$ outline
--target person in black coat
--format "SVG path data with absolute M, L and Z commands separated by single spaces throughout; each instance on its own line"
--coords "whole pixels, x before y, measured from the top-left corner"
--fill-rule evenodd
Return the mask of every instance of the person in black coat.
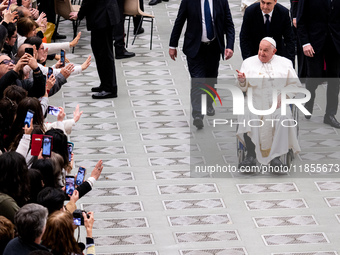
M 117 25 L 120 21 L 120 12 L 117 0 L 99 0 L 95 2 L 88 0 L 83 0 L 79 12 L 70 12 L 70 19 L 77 19 L 81 20 L 86 16 L 87 30 L 91 31 L 91 46 L 95 59 L 100 80 L 100 87 L 92 87 L 92 92 L 98 92 L 91 96 L 95 99 L 113 98 L 117 97 L 117 83 L 114 59 L 112 34 L 115 25 Z
M 304 105 L 311 114 L 313 111 L 316 87 L 323 81 L 316 78 L 322 78 L 324 69 L 326 68 L 327 82 L 327 99 L 326 112 L 324 116 L 324 123 L 330 125 L 335 128 L 340 128 L 340 124 L 335 117 L 338 106 L 339 84 L 340 60 L 340 2 L 333 0 L 299 0 L 297 15 L 297 32 L 307 60 L 307 74 L 306 87 L 311 93 L 311 99 Z M 308 120 L 311 116 L 305 116 Z
M 294 35 L 292 30 L 290 17 L 288 9 L 278 3 L 277 0 L 263 0 L 259 3 L 255 3 L 246 8 L 240 33 L 240 43 L 242 58 L 245 59 L 252 56 L 257 55 L 260 41 L 265 37 L 271 37 L 276 41 L 277 49 L 277 55 L 285 57 L 289 59 L 294 63 L 295 57 L 295 48 Z M 269 25 L 266 24 L 266 14 L 269 14 Z
M 201 112 L 201 96 L 204 92 L 201 89 L 202 82 L 209 84 L 213 89 L 217 80 L 220 57 L 227 59 L 231 58 L 233 54 L 235 35 L 234 25 L 227 0 L 182 0 L 174 26 L 171 34 L 169 46 L 170 46 L 169 53 L 171 59 L 175 60 L 177 56 L 177 52 L 178 42 L 185 22 L 187 22 L 187 26 L 184 38 L 183 51 L 187 58 L 188 67 L 191 78 L 191 93 L 192 115 L 194 119 L 194 125 L 199 129 L 203 128 L 203 116 Z M 207 105 L 207 115 L 212 116 L 216 113 L 212 105 L 213 100 L 208 96 Z M 210 36 L 208 29 L 205 24 L 209 23 L 207 14 L 210 13 L 210 22 L 212 19 L 211 30 L 212 34 Z M 209 2 L 209 11 L 205 12 L 205 7 L 202 6 Z M 215 91 L 208 89 L 211 93 L 215 94 Z M 227 42 L 225 46 L 225 38 Z

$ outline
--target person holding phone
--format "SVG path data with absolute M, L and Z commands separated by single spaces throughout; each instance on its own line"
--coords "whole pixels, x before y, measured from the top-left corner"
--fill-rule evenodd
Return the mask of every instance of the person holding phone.
M 34 97 L 38 98 L 44 96 L 46 83 L 45 78 L 38 66 L 36 59 L 29 54 L 25 53 L 18 61 L 16 64 L 12 59 L 6 55 L 0 55 L 0 78 L 2 78 L 0 81 L 0 97 L 4 96 L 3 95 L 3 91 L 10 85 L 15 84 L 23 88 L 28 91 L 28 97 Z M 21 80 L 19 75 L 21 71 L 25 65 L 29 65 L 29 66 L 33 71 L 33 80 L 29 79 Z
M 77 20 L 81 20 L 86 16 L 87 30 L 91 31 L 91 46 L 96 62 L 98 74 L 100 79 L 100 83 L 99 87 L 93 87 L 91 91 L 96 93 L 92 95 L 93 99 L 117 98 L 117 83 L 113 50 L 113 44 L 112 35 L 115 24 L 116 26 L 120 21 L 120 14 L 117 0 L 100 0 L 94 5 L 91 0 L 83 0 L 79 12 L 70 12 L 70 19 Z

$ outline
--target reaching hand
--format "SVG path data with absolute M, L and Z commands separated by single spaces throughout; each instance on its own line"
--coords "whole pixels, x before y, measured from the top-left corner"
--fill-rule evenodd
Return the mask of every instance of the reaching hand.
M 75 38 L 69 43 L 70 45 L 70 47 L 75 47 L 78 43 L 81 36 L 81 32 L 79 32 Z
M 5 9 L 3 12 L 3 18 L 4 16 L 3 20 L 7 23 L 15 23 L 17 19 L 18 15 L 17 16 L 17 11 L 12 12 L 9 10 Z
M 31 8 L 30 7 L 30 12 L 31 14 L 33 19 L 38 19 L 39 17 L 39 11 L 37 9 Z
M 0 12 L 5 10 L 8 6 L 8 0 L 5 0 L 1 2 L 0 7 Z
M 99 178 L 103 168 L 103 161 L 101 160 L 99 160 L 96 165 L 94 169 L 93 169 L 91 173 L 91 177 L 94 177 L 97 181 L 98 179 Z
M 86 70 L 90 65 L 91 64 L 90 60 L 91 62 L 91 56 L 88 56 L 88 57 L 82 65 L 81 64 L 82 71 Z
M 60 70 L 60 72 L 65 78 L 66 80 L 74 70 L 74 64 L 68 64 L 68 65 Z
M 73 113 L 74 118 L 73 116 L 73 118 L 75 122 L 75 123 L 79 121 L 80 118 L 83 113 L 83 111 L 79 111 L 79 103 L 76 107 L 74 112 Z

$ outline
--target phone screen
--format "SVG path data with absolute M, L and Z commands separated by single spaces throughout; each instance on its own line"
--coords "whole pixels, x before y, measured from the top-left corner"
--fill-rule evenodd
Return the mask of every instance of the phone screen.
M 48 114 L 55 115 L 53 116 L 58 116 L 58 115 L 60 111 L 61 110 L 57 107 L 52 106 L 48 106 Z
M 42 155 L 45 156 L 50 157 L 51 155 L 51 150 L 52 138 L 47 136 L 44 136 L 43 138 L 42 151 Z
M 68 143 L 68 152 L 69 162 L 71 162 L 73 149 L 74 145 L 73 143 L 69 142 Z
M 63 50 L 61 50 L 60 56 L 61 56 L 60 60 L 62 64 L 63 68 L 65 65 L 65 51 Z
M 33 55 L 33 48 L 25 48 L 25 52 L 31 55 L 32 57 Z
M 53 73 L 53 68 L 51 67 L 48 68 L 48 73 L 47 78 L 51 78 L 50 77 Z
M 76 185 L 81 185 L 85 177 L 85 175 L 86 169 L 82 167 L 79 167 L 79 168 L 76 181 Z
M 34 114 L 35 113 L 31 110 L 28 110 L 25 118 L 24 124 L 28 126 L 29 127 L 30 127 L 31 119 L 33 118 Z
M 74 177 L 72 176 L 66 176 L 65 179 L 66 186 L 65 184 L 66 189 L 65 190 L 67 195 L 71 195 L 71 197 L 73 193 L 75 188 L 74 185 Z

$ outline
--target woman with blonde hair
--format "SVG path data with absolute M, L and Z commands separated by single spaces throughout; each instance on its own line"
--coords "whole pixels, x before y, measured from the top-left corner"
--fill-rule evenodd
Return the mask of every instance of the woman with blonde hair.
M 42 238 L 42 244 L 51 250 L 54 255 L 69 255 L 82 254 L 81 250 L 74 236 L 74 232 L 75 226 L 73 222 L 73 215 L 66 211 L 56 211 L 49 216 L 47 221 L 46 228 Z M 87 244 L 86 245 L 87 249 L 86 254 L 89 255 L 95 255 L 94 242 L 92 238 L 92 230 L 94 221 L 93 212 L 88 212 L 87 215 L 83 213 L 84 220 L 84 224 L 86 231 L 87 235 L 86 240 Z

